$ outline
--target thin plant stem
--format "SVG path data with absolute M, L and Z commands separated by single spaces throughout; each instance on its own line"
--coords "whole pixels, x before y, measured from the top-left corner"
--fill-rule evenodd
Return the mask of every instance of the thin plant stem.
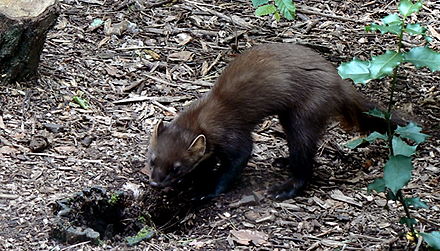
M 391 120 L 392 112 L 394 104 L 394 98 L 395 88 L 397 84 L 398 70 L 399 66 L 398 66 L 394 68 L 391 83 L 390 91 L 390 95 L 387 112 L 386 117 L 387 126 L 388 132 L 388 141 L 390 152 L 390 156 L 394 156 L 392 144 L 393 132 L 391 126 Z M 402 47 L 402 42 L 404 29 L 405 17 L 402 21 L 401 30 L 400 34 L 398 36 L 398 44 L 397 53 L 401 53 Z
M 403 206 L 406 216 L 409 219 L 411 219 L 411 217 L 408 206 L 407 205 L 404 200 L 404 198 L 402 190 L 399 190 L 397 193 L 397 197 L 399 201 L 400 201 Z M 412 224 L 409 224 L 409 227 L 413 236 L 413 237 L 417 239 L 417 237 L 414 228 Z
M 387 124 L 388 130 L 388 141 L 390 152 L 390 156 L 394 156 L 394 149 L 393 151 L 392 141 L 394 134 L 391 127 L 391 120 L 392 112 L 394 104 L 394 99 L 395 89 L 397 84 L 398 70 L 399 66 L 397 66 L 393 72 L 391 83 L 390 91 L 390 95 L 386 117 Z M 407 205 L 404 200 L 404 198 L 402 190 L 399 190 L 396 195 L 398 199 L 401 203 L 404 209 L 407 219 L 411 219 L 410 211 Z M 402 21 L 401 30 L 400 34 L 398 36 L 398 44 L 397 53 L 401 53 L 402 49 L 402 42 L 404 30 L 405 16 Z M 412 224 L 408 224 L 413 237 L 417 238 L 414 228 Z

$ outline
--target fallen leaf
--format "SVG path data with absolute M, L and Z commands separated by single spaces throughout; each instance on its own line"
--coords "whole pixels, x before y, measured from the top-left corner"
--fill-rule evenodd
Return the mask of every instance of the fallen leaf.
M 176 35 L 175 40 L 178 44 L 180 46 L 186 45 L 188 43 L 192 40 L 192 38 L 189 34 L 183 33 L 179 33 L 181 34 L 177 34 L 177 37 Z
M 148 176 L 149 178 L 151 175 L 151 168 L 145 167 L 139 170 L 139 172 L 141 172 L 143 174 Z
M 77 151 L 77 148 L 73 146 L 59 146 L 54 148 L 57 152 L 61 154 L 72 153 Z
M 62 17 L 58 22 L 58 23 L 54 28 L 58 30 L 63 30 L 67 25 L 68 24 L 68 20 L 64 17 Z
M 108 65 L 107 64 L 105 69 L 108 75 L 119 78 L 120 77 L 122 76 L 118 73 L 118 69 L 112 66 Z
M 194 240 L 193 241 L 189 243 L 189 245 L 196 249 L 200 249 L 204 247 L 204 246 L 210 242 L 211 241 L 205 241 L 207 242 Z
M 152 50 L 145 50 L 145 51 L 152 59 L 156 60 L 160 59 L 160 55 L 154 51 Z
M 209 69 L 209 65 L 207 61 L 205 61 L 202 63 L 201 72 L 201 76 L 204 76 L 208 73 Z
M 110 35 L 120 35 L 125 32 L 128 28 L 129 24 L 129 22 L 125 20 L 119 23 L 113 24 L 111 19 L 107 19 L 104 24 L 104 31 L 105 35 L 109 36 Z
M 259 231 L 245 230 L 231 230 L 230 232 L 233 236 L 233 240 L 240 244 L 245 245 L 249 245 L 251 241 L 254 245 L 258 246 L 263 245 L 269 243 L 267 242 L 268 238 L 268 235 L 264 233 Z
M 0 129 L 1 129 L 5 130 L 6 128 L 6 127 L 3 121 L 3 117 L 1 115 L 0 118 Z
M 440 39 L 440 34 L 434 29 L 436 28 L 434 28 L 430 25 L 427 26 L 429 31 L 430 31 L 431 35 L 432 36 L 438 39 L 439 41 Z
M 0 147 L 0 155 L 4 155 L 2 154 L 8 155 L 12 153 L 16 153 L 19 152 L 17 149 L 9 146 L 2 146 L 4 147 Z
M 172 61 L 191 61 L 193 56 L 193 53 L 189 51 L 181 51 L 179 52 L 173 53 L 168 56 L 168 59 Z
M 91 24 L 90 24 L 88 28 L 89 28 L 90 31 L 93 31 L 98 28 L 104 24 L 104 21 L 102 19 L 98 18 L 97 18 L 93 20 Z

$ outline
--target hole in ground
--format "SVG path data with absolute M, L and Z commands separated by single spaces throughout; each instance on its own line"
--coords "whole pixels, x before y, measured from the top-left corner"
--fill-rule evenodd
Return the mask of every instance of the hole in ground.
M 183 221 L 188 212 L 192 211 L 197 203 L 189 200 L 184 200 L 175 195 L 165 197 L 157 191 L 149 189 L 145 194 L 144 198 L 136 199 L 131 193 L 123 191 L 107 191 L 103 188 L 93 187 L 84 190 L 73 195 L 72 197 L 60 200 L 53 204 L 55 215 L 54 224 L 51 234 L 52 237 L 64 243 L 73 244 L 88 241 L 94 244 L 99 244 L 102 242 L 126 242 L 131 246 L 143 240 L 151 238 L 157 232 L 176 232 L 183 231 L 186 226 Z

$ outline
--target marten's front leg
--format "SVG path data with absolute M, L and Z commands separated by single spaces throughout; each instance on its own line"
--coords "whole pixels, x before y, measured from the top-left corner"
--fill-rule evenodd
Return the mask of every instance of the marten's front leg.
M 228 190 L 235 179 L 239 177 L 244 167 L 246 166 L 251 154 L 252 150 L 252 140 L 250 135 L 245 135 L 237 133 L 230 132 L 224 143 L 220 145 L 218 150 L 218 154 L 220 161 L 221 167 L 221 172 L 217 180 L 215 188 L 213 192 L 210 196 L 214 197 Z

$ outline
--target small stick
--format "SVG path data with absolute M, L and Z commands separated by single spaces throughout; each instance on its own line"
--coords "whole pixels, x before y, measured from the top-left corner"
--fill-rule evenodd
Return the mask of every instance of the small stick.
M 221 54 L 220 52 L 211 64 L 210 64 L 206 70 L 203 75 L 206 75 L 219 61 L 223 55 L 222 51 Z
M 323 13 L 315 11 L 308 10 L 302 9 L 297 9 L 297 12 L 305 14 L 316 15 L 340 20 L 349 22 L 364 23 L 363 21 L 354 19 L 355 18 L 350 18 L 338 16 L 330 14 Z
M 160 78 L 150 75 L 145 75 L 146 77 L 161 83 L 171 86 L 175 87 L 179 87 L 179 85 L 175 84 L 172 83 L 164 80 Z
M 178 114 L 172 109 L 163 105 L 156 101 L 152 101 L 152 105 L 153 104 L 171 113 L 172 113 L 173 117 L 174 116 Z

